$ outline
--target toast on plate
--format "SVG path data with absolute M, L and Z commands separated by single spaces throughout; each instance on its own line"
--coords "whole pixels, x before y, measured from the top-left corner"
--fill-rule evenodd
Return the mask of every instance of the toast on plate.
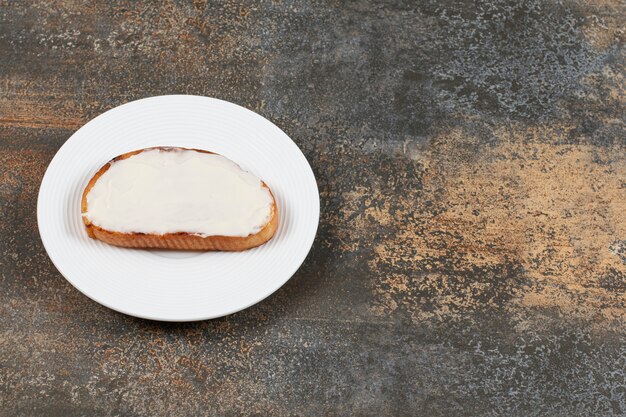
M 271 190 L 262 180 L 243 170 L 233 162 L 223 156 L 204 150 L 173 147 L 155 147 L 128 152 L 113 159 L 102 167 L 90 180 L 83 193 L 81 203 L 82 218 L 89 237 L 117 246 L 133 248 L 152 248 L 205 251 L 241 251 L 261 245 L 271 239 L 277 229 L 279 220 L 276 202 Z

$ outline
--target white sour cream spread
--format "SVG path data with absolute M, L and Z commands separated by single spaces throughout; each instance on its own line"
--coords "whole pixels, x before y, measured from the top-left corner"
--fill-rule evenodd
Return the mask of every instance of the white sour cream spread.
M 260 179 L 242 169 L 224 156 L 180 149 L 165 151 L 156 149 L 144 151 L 129 158 L 111 163 L 110 167 L 97 181 L 87 195 L 87 212 L 83 214 L 95 225 L 108 230 L 126 233 L 134 232 L 156 234 L 183 232 L 205 236 L 215 235 L 244 237 L 257 232 L 269 222 L 273 207 L 273 199 L 268 189 L 263 187 Z

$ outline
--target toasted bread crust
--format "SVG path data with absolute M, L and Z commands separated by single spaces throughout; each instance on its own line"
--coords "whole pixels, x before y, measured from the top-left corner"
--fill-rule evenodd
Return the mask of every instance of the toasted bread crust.
M 224 251 L 241 251 L 261 245 L 271 239 L 278 226 L 278 213 L 275 199 L 272 192 L 266 184 L 262 182 L 263 186 L 269 190 L 273 200 L 272 214 L 269 222 L 258 232 L 245 237 L 231 236 L 201 236 L 184 232 L 163 234 L 164 235 L 140 233 L 125 233 L 107 230 L 93 224 L 83 214 L 82 218 L 89 237 L 117 246 L 132 248 L 153 248 L 177 250 L 211 251 L 215 250 Z M 134 151 L 123 154 L 113 159 L 102 167 L 90 180 L 83 193 L 81 203 L 81 213 L 85 214 L 88 210 L 87 197 L 88 193 L 102 175 L 108 170 L 112 163 L 125 159 L 147 150 L 158 149 L 164 151 L 193 150 L 199 152 L 213 154 L 213 152 L 197 149 L 173 147 L 154 147 Z

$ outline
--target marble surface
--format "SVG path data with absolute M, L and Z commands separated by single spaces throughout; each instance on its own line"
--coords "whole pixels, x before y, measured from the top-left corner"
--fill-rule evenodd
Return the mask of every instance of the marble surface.
M 37 1 L 0 1 L 0 416 L 271 416 L 625 416 L 626 412 L 626 133 L 624 122 L 624 33 L 626 9 L 620 1 L 314 1 L 235 2 L 177 1 Z M 305 153 L 318 179 L 322 205 L 319 233 L 306 263 L 282 289 L 258 305 L 223 319 L 189 324 L 165 324 L 126 317 L 95 304 L 68 284 L 49 260 L 39 239 L 35 214 L 38 187 L 48 162 L 68 137 L 91 118 L 126 101 L 161 94 L 198 94 L 229 100 L 262 114 L 287 132 Z

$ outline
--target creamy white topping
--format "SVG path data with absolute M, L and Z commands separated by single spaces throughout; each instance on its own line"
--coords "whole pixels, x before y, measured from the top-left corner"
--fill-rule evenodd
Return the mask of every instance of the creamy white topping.
M 83 214 L 94 224 L 108 230 L 127 233 L 132 232 L 158 234 L 184 232 L 206 236 L 216 235 L 244 237 L 257 232 L 268 223 L 272 212 L 273 199 L 268 189 L 262 186 L 260 179 L 242 169 L 233 162 L 222 156 L 187 150 L 178 149 L 169 151 L 155 150 L 144 151 L 124 160 L 113 162 L 109 168 L 97 181 L 87 195 L 88 212 Z

